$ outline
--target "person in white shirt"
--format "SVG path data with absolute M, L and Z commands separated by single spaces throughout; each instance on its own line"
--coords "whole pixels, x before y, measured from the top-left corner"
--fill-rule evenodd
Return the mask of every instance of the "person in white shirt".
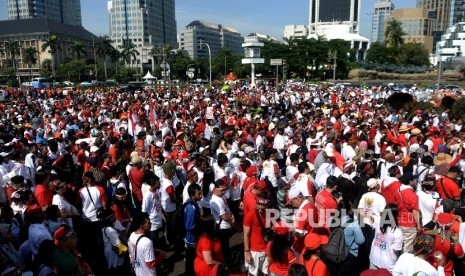
M 56 194 L 53 197 L 52 201 L 52 205 L 57 205 L 60 211 L 61 217 L 62 222 L 67 224 L 71 228 L 73 228 L 72 217 L 73 216 L 77 216 L 80 214 L 79 213 L 75 206 L 71 205 L 63 196 L 66 191 L 66 183 L 64 182 L 60 182 L 55 186 L 55 190 Z
M 285 160 L 286 142 L 284 135 L 284 128 L 281 126 L 279 126 L 278 129 L 278 134 L 275 136 L 273 144 L 273 148 L 277 150 L 277 160 L 280 167 L 284 167 Z
M 161 196 L 161 204 L 164 211 L 166 227 L 165 228 L 165 236 L 168 243 L 173 245 L 175 241 L 175 237 L 174 232 L 171 226 L 171 221 L 174 214 L 176 210 L 176 198 L 174 185 L 172 181 L 173 177 L 174 177 L 176 168 L 174 163 L 175 162 L 171 161 L 163 164 L 164 177 L 161 182 L 160 192 Z
M 353 157 L 357 156 L 356 155 L 356 148 L 357 140 L 355 137 L 351 137 L 343 147 L 342 146 L 341 154 L 345 161 L 351 161 Z
M 225 191 L 229 188 L 224 182 L 220 179 L 215 182 L 213 192 L 210 202 L 211 212 L 219 229 L 218 234 L 221 243 L 223 255 L 226 256 L 229 251 L 229 239 L 232 234 L 232 227 L 234 222 L 234 218 L 230 210 L 224 197 Z
M 367 182 L 367 184 L 369 191 L 363 195 L 359 202 L 358 209 L 361 218 L 363 218 L 363 222 L 368 225 L 373 226 L 374 224 L 379 225 L 381 218 L 381 214 L 386 206 L 386 202 L 384 197 L 379 193 L 380 185 L 378 180 L 374 178 L 370 178 Z
M 121 273 L 125 269 L 123 265 L 124 261 L 124 256 L 123 254 L 128 252 L 128 248 L 121 242 L 118 231 L 115 228 L 116 218 L 113 209 L 106 209 L 98 214 L 101 221 L 102 229 L 101 228 L 104 247 L 104 252 L 107 264 L 108 271 L 110 275 L 114 273 L 118 275 L 122 275 Z M 125 271 L 126 273 L 129 271 Z
M 151 226 L 149 215 L 146 213 L 140 213 L 133 217 L 133 223 L 136 229 L 130 236 L 128 242 L 130 261 L 135 272 L 136 276 L 156 276 L 156 266 L 162 262 L 163 258 L 156 256 L 152 241 L 145 236 L 150 232 Z
M 434 257 L 437 262 L 438 266 L 437 270 L 426 260 L 433 252 L 434 248 L 435 240 L 434 236 L 426 234 L 421 234 L 415 241 L 413 253 L 405 253 L 400 256 L 394 267 L 392 271 L 392 276 L 405 276 L 418 275 L 437 276 L 441 276 L 445 275 L 444 268 L 446 258 L 444 257 L 440 251 L 434 253 Z
M 439 194 L 435 191 L 436 185 L 436 178 L 434 174 L 427 174 L 421 183 L 421 189 L 415 193 L 418 195 L 419 201 L 419 206 L 421 214 L 421 222 L 422 226 L 424 226 L 433 220 L 435 210 L 439 207 L 440 203 L 440 198 Z
M 375 236 L 373 240 L 369 257 L 370 261 L 370 268 L 375 269 L 384 268 L 392 272 L 395 264 L 402 251 L 403 245 L 403 238 L 402 231 L 397 226 L 398 209 L 396 204 L 388 204 L 381 215 L 381 224 L 377 225 L 374 225 L 375 231 Z
M 322 190 L 326 185 L 326 181 L 329 176 L 333 176 L 338 177 L 343 174 L 342 170 L 335 165 L 335 163 L 334 150 L 332 146 L 327 145 L 324 150 L 324 152 L 328 158 L 324 163 L 320 165 L 316 173 L 314 186 L 315 184 L 315 189 L 318 191 Z
M 163 221 L 162 207 L 161 200 L 160 187 L 161 187 L 159 178 L 155 174 L 147 180 L 150 186 L 149 193 L 145 194 L 143 198 L 142 205 L 142 212 L 148 213 L 151 223 L 150 236 L 149 236 L 153 244 L 154 248 L 157 248 L 158 244 L 159 235 L 162 231 Z

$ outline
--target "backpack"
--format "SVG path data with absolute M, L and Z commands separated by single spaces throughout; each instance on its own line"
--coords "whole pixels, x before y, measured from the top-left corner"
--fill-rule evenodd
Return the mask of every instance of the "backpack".
M 185 224 L 184 223 L 184 219 L 185 207 L 188 205 L 193 205 L 192 201 L 188 201 L 180 206 L 175 212 L 173 216 L 171 224 L 172 224 L 172 229 L 176 229 L 176 234 L 179 238 L 180 237 L 184 238 L 186 234 Z
M 334 263 L 340 263 L 346 260 L 349 253 L 349 249 L 345 243 L 345 239 L 344 228 L 340 227 L 336 227 L 331 233 L 330 235 L 328 244 L 323 247 L 323 256 L 328 260 Z

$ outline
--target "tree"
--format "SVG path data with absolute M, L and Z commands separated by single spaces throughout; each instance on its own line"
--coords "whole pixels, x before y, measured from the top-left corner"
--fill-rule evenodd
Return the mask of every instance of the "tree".
M 23 51 L 23 61 L 28 64 L 28 66 L 30 70 L 30 77 L 32 81 L 32 73 L 33 67 L 38 61 L 37 51 L 35 48 L 31 47 L 27 48 Z
M 407 34 L 402 30 L 402 23 L 397 20 L 393 19 L 389 21 L 388 22 L 385 31 L 385 44 L 390 47 L 397 47 L 404 43 L 404 39 L 403 36 Z
M 20 46 L 18 41 L 13 41 L 7 40 L 4 45 L 4 50 L 8 56 L 9 53 L 13 67 L 14 73 L 17 79 L 19 76 L 18 77 L 17 62 L 17 56 L 20 55 Z
M 51 54 L 51 64 L 53 76 L 55 77 L 55 57 L 54 59 L 55 53 L 59 50 L 61 50 L 61 46 L 59 45 L 59 41 L 57 36 L 53 34 L 52 33 L 44 43 L 41 48 L 42 52 L 44 52 L 46 51 Z
M 122 49 L 120 53 L 120 58 L 127 63 L 131 64 L 132 59 L 136 59 L 136 56 L 140 54 L 139 53 L 135 48 L 135 45 L 131 43 L 130 43 L 123 46 L 118 47 L 121 49 Z
M 429 56 L 428 50 L 424 46 L 423 44 L 417 43 L 407 43 L 401 45 L 399 50 L 398 57 L 398 64 L 403 65 L 413 65 L 417 66 L 430 65 Z
M 97 44 L 96 51 L 98 56 L 103 59 L 104 63 L 105 79 L 108 79 L 107 72 L 107 67 L 106 65 L 107 59 L 112 53 L 114 49 L 114 48 L 111 44 L 111 39 L 107 36 L 100 36 Z
M 70 47 L 70 52 L 74 55 L 77 60 L 79 60 L 83 57 L 87 57 L 87 53 L 86 48 L 83 42 L 81 41 L 74 40 Z

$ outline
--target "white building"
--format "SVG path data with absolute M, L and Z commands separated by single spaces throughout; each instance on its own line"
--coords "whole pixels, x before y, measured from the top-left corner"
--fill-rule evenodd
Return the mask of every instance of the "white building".
M 460 22 L 447 29 L 446 33 L 442 35 L 441 40 L 437 43 L 436 50 L 436 54 L 434 60 L 432 60 L 432 63 L 435 64 L 440 61 L 445 61 L 450 58 L 462 56 L 465 49 L 465 22 Z
M 384 40 L 384 34 L 385 24 L 389 19 L 394 8 L 394 4 L 389 0 L 380 0 L 376 3 L 375 3 L 373 16 L 372 20 L 372 24 L 371 43 L 378 42 L 382 43 Z
M 284 31 L 284 38 L 287 39 L 291 38 L 298 39 L 307 38 L 309 35 L 309 29 L 307 25 L 286 25 Z
M 349 27 L 349 33 L 358 33 L 359 31 L 361 7 L 361 0 L 309 0 L 309 33 L 312 34 L 318 33 L 319 27 L 323 25 L 330 25 L 335 22 L 341 25 L 345 25 Z
M 209 45 L 211 52 L 211 56 L 214 57 L 218 52 L 222 48 L 229 50 L 234 54 L 240 54 L 243 52 L 242 45 L 244 39 L 236 29 L 230 27 L 226 27 L 219 24 L 196 20 L 191 22 L 179 36 L 179 48 L 186 51 L 192 59 L 200 56 L 204 56 L 208 57 L 208 52 L 206 49 L 199 46 L 200 41 L 201 41 Z

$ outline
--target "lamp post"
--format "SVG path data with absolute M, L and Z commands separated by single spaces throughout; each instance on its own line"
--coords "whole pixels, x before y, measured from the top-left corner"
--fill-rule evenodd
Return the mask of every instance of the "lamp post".
M 331 48 L 328 52 L 328 61 L 329 61 L 333 60 L 333 80 L 335 83 L 336 79 L 336 74 L 337 58 L 337 50 L 331 51 Z
M 186 70 L 186 82 L 188 85 L 189 81 L 189 73 L 192 71 L 189 71 L 190 67 L 196 65 L 194 64 L 188 64 Z M 195 72 L 195 67 L 194 70 Z
M 207 46 L 208 50 L 209 58 L 209 84 L 210 88 L 212 86 L 211 81 L 212 76 L 211 57 L 211 50 L 209 44 L 206 43 L 202 41 L 200 41 L 200 43 L 199 41 L 201 48 L 203 44 L 204 45 Z

